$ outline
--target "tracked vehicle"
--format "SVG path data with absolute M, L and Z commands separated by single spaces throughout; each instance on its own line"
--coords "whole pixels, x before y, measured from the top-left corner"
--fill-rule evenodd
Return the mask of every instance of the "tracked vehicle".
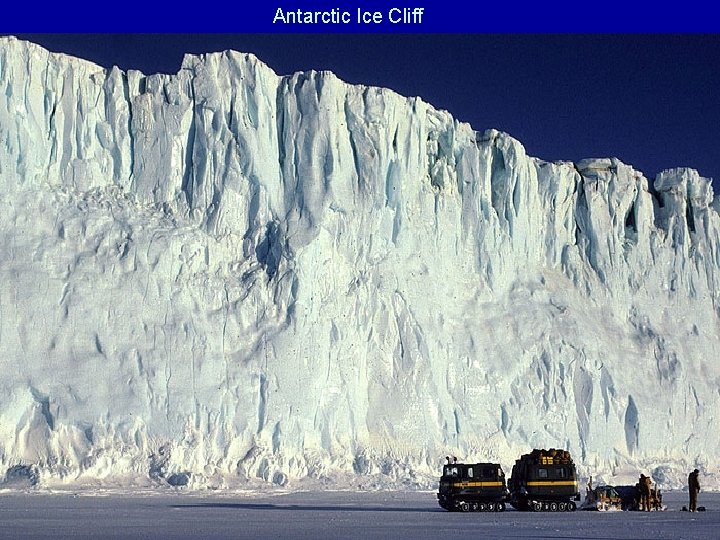
M 515 462 L 509 483 L 510 501 L 513 507 L 519 510 L 542 511 L 575 511 L 577 507 L 575 502 L 580 500 L 575 466 L 568 451 L 555 449 L 543 450 L 534 449 L 531 453 L 523 455 Z
M 464 464 L 460 463 L 449 463 L 444 465 L 437 495 L 439 505 L 449 511 L 482 511 L 497 512 L 505 510 L 505 504 L 508 494 L 503 470 L 499 464 L 487 463 Z

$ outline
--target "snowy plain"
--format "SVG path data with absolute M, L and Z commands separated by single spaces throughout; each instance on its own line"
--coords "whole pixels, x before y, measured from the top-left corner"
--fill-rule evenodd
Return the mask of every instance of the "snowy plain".
M 707 511 L 690 514 L 679 509 L 687 504 L 686 493 L 672 492 L 664 496 L 669 509 L 664 512 L 600 512 L 548 513 L 518 512 L 510 509 L 503 513 L 448 513 L 437 506 L 434 492 L 364 492 L 327 491 L 307 493 L 303 492 L 269 495 L 201 495 L 190 492 L 142 495 L 132 494 L 14 493 L 0 493 L 0 538 L 61 538 L 72 539 L 95 538 L 148 538 L 153 540 L 195 538 L 212 539 L 259 539 L 274 538 L 305 540 L 338 538 L 351 539 L 436 540 L 440 538 L 529 539 L 626 540 L 641 539 L 703 540 L 716 538 L 720 525 L 720 493 L 700 494 L 700 504 L 706 506 Z

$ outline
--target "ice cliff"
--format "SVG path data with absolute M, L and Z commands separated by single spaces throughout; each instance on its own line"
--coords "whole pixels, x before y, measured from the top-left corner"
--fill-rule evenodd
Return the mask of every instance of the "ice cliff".
M 279 76 L 252 55 L 230 52 L 186 57 L 176 76 L 110 70 L 5 36 L 0 42 L 0 474 L 23 465 L 45 483 L 157 481 L 219 488 L 258 478 L 281 485 L 303 479 L 331 482 L 366 478 L 378 485 L 427 485 L 448 453 L 469 460 L 498 460 L 508 469 L 516 457 L 536 446 L 570 449 L 584 473 L 610 479 L 650 472 L 663 487 L 679 486 L 688 469 L 698 466 L 707 478 L 720 456 L 720 392 L 718 279 L 720 275 L 720 220 L 710 181 L 691 169 L 669 169 L 652 181 L 616 158 L 552 163 L 528 156 L 520 142 L 495 130 L 480 133 L 416 98 L 406 98 L 386 89 L 348 85 L 326 71 Z

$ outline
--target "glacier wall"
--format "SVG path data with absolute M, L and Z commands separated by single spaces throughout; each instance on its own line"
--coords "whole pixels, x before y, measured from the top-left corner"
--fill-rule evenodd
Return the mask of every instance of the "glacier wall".
M 252 55 L 230 52 L 186 57 L 174 76 L 109 70 L 8 37 L 0 39 L 0 442 L 0 472 L 19 464 L 35 467 L 45 483 L 102 482 L 108 485 L 185 478 L 194 486 L 228 486 L 257 479 L 283 485 L 304 479 L 331 482 L 372 478 L 376 485 L 429 485 L 447 453 L 469 460 L 498 460 L 508 470 L 517 456 L 536 446 L 570 449 L 584 474 L 616 479 L 649 470 L 662 487 L 677 487 L 695 465 L 708 477 L 720 453 L 720 439 L 713 434 L 720 411 L 718 276 L 720 220 L 710 181 L 689 168 L 664 171 L 653 182 L 616 158 L 550 163 L 528 156 L 519 141 L 493 130 L 480 133 L 416 98 L 406 98 L 386 89 L 347 85 L 328 71 L 279 76 Z

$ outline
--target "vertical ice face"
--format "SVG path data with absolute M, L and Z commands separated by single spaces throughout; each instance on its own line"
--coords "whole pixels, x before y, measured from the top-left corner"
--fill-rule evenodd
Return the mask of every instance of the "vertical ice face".
M 107 70 L 9 37 L 0 39 L 0 348 L 0 465 L 36 464 L 45 479 L 103 478 L 116 483 L 129 474 L 163 480 L 187 471 L 199 485 L 256 477 L 282 484 L 293 478 L 377 473 L 394 482 L 416 482 L 420 473 L 433 475 L 445 454 L 509 463 L 531 447 L 566 447 L 589 473 L 611 475 L 629 465 L 680 471 L 720 454 L 718 441 L 706 437 L 720 412 L 720 370 L 712 357 L 719 340 L 716 278 L 720 267 L 717 206 L 710 182 L 688 168 L 665 171 L 652 184 L 639 172 L 613 158 L 551 164 L 528 156 L 519 142 L 493 129 L 481 134 L 428 105 L 384 89 L 347 85 L 326 71 L 280 77 L 251 55 L 230 52 L 188 57 L 174 76 Z

